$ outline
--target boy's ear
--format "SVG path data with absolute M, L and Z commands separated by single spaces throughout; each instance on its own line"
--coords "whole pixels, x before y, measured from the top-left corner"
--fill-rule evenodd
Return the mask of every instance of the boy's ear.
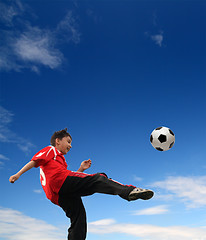
M 60 139 L 58 138 L 56 138 L 55 141 L 55 146 L 59 144 Z

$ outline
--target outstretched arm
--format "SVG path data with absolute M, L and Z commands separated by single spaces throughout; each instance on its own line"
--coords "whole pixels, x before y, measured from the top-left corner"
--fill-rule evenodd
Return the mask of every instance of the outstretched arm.
M 80 168 L 76 171 L 79 172 L 83 172 L 90 167 L 92 162 L 91 162 L 90 158 L 89 160 L 86 160 L 81 163 Z
M 10 177 L 9 181 L 12 183 L 14 183 L 17 179 L 18 181 L 18 179 L 21 175 L 29 170 L 34 167 L 35 167 L 36 163 L 35 161 L 31 161 L 27 163 L 19 172 L 14 175 Z

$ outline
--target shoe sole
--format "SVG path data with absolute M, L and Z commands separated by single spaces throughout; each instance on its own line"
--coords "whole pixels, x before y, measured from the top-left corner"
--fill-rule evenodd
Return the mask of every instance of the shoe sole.
M 154 192 L 150 190 L 145 190 L 147 191 L 137 192 L 133 193 L 129 195 L 129 201 L 140 199 L 144 200 L 148 200 L 152 198 L 154 194 Z

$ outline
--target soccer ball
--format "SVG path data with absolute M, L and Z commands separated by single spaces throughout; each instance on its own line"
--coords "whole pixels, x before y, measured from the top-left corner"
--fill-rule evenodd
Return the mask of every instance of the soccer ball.
M 173 132 L 169 128 L 165 127 L 159 127 L 155 129 L 154 129 L 150 136 L 150 141 L 153 147 L 158 150 L 161 151 L 166 151 L 170 149 L 171 149 L 175 142 L 175 136 Z

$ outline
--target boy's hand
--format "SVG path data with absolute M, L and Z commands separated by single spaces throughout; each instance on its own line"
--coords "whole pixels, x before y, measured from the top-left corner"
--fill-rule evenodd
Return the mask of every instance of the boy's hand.
M 81 163 L 81 167 L 85 170 L 89 168 L 90 167 L 92 162 L 91 162 L 90 158 L 89 160 L 86 160 Z
M 83 172 L 84 171 L 90 167 L 92 163 L 90 159 L 88 160 L 86 160 L 82 162 L 78 171 L 79 172 Z
M 18 180 L 19 176 L 20 175 L 16 174 L 12 176 L 11 176 L 9 180 L 12 184 L 13 183 L 17 180 Z

